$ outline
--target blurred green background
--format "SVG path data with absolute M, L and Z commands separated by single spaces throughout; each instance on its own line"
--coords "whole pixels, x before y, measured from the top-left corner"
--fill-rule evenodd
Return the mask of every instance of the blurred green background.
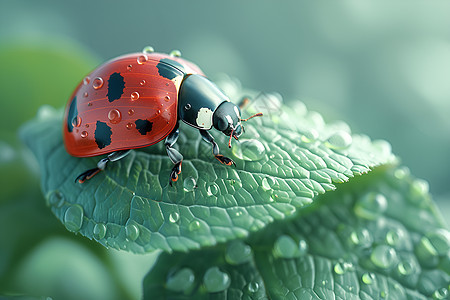
M 266 0 L 188 1 L 48 1 L 0 0 L 0 112 L 0 178 L 2 194 L 0 201 L 0 289 L 30 292 L 33 288 L 23 288 L 25 269 L 34 267 L 32 257 L 42 247 L 68 247 L 67 243 L 54 243 L 67 234 L 58 222 L 47 221 L 53 216 L 45 208 L 43 199 L 30 196 L 38 190 L 37 168 L 16 138 L 16 131 L 23 122 L 33 117 L 41 105 L 64 106 L 73 89 L 84 75 L 101 62 L 121 54 L 138 51 L 149 44 L 162 53 L 178 48 L 185 57 L 195 62 L 213 79 L 224 73 L 239 79 L 243 86 L 266 92 L 279 92 L 287 104 L 295 100 L 304 101 L 309 109 L 319 111 L 327 121 L 345 120 L 355 133 L 364 133 L 375 139 L 386 139 L 392 144 L 393 150 L 414 175 L 429 182 L 430 190 L 446 216 L 450 213 L 450 1 L 374 1 L 360 0 L 335 2 L 315 1 L 270 1 Z M 111 262 L 111 253 L 81 241 L 81 255 L 86 251 Z M 39 233 L 24 237 L 23 231 L 31 226 Z M 40 205 L 38 217 L 30 209 L 24 218 L 23 210 Z M 15 220 L 22 220 L 22 226 L 11 226 Z M 122 259 L 141 259 L 150 263 L 154 257 Z M 22 270 L 11 276 L 18 264 Z M 14 249 L 22 249 L 20 256 Z

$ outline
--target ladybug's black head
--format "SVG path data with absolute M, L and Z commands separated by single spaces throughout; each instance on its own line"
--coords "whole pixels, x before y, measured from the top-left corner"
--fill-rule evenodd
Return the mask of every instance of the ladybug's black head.
M 217 107 L 214 113 L 213 118 L 213 125 L 217 130 L 222 131 L 225 135 L 232 136 L 237 138 L 241 135 L 242 131 L 241 122 L 241 113 L 240 108 L 231 102 L 225 101 Z

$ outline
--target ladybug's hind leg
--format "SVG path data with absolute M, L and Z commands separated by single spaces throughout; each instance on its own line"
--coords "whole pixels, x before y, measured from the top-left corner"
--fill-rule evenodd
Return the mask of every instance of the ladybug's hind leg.
M 212 144 L 213 149 L 213 153 L 216 159 L 220 161 L 221 163 L 229 166 L 233 165 L 236 166 L 234 161 L 231 159 L 222 155 L 219 153 L 220 151 L 219 147 L 216 142 L 215 142 L 213 137 L 208 131 L 204 130 L 199 130 L 201 135 L 204 140 Z
M 172 182 L 174 182 L 178 180 L 178 176 L 181 172 L 181 166 L 183 158 L 183 157 L 173 146 L 176 142 L 178 140 L 179 134 L 178 124 L 177 124 L 173 131 L 168 135 L 165 141 L 166 150 L 169 158 L 175 165 L 172 169 L 170 176 L 170 181 L 169 183 L 172 187 Z
M 85 180 L 89 180 L 101 171 L 105 169 L 107 165 L 108 162 L 111 162 L 116 161 L 121 159 L 130 153 L 130 150 L 122 150 L 120 151 L 116 151 L 111 153 L 106 157 L 102 159 L 97 163 L 97 167 L 86 171 L 81 174 L 76 178 L 75 182 L 83 183 Z

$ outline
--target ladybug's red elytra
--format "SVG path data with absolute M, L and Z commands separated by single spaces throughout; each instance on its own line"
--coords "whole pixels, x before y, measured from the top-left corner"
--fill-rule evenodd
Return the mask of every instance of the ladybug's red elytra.
M 97 167 L 84 172 L 75 179 L 81 183 L 105 169 L 108 163 L 125 157 L 132 149 L 150 146 L 164 139 L 168 156 L 175 165 L 170 174 L 171 183 L 179 178 L 183 156 L 173 147 L 179 136 L 179 120 L 198 129 L 203 139 L 211 144 L 215 158 L 225 165 L 234 165 L 233 160 L 220 154 L 218 145 L 208 130 L 215 128 L 230 137 L 229 146 L 232 138 L 238 139 L 242 132 L 241 122 L 262 114 L 258 114 L 242 120 L 240 107 L 230 102 L 229 98 L 213 83 L 206 78 L 198 66 L 176 55 L 171 55 L 153 52 L 144 52 L 124 55 L 109 61 L 100 66 L 83 79 L 71 96 L 65 110 L 63 129 L 64 142 L 68 153 L 77 157 L 88 157 L 109 154 L 98 162 Z

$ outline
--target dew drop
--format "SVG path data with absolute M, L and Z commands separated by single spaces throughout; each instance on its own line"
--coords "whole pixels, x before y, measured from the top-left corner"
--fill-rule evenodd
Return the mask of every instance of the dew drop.
M 167 103 L 170 99 L 170 96 L 168 95 L 167 94 L 164 98 L 164 99 Z
M 241 140 L 240 143 L 235 144 L 233 148 L 232 149 L 233 154 L 238 158 L 242 160 L 251 161 L 257 161 L 262 159 L 265 155 L 265 148 L 262 143 L 258 140 L 254 139 L 249 139 L 247 140 Z
M 173 212 L 169 214 L 169 221 L 172 223 L 177 223 L 179 221 L 180 217 L 179 213 L 177 212 Z
M 219 191 L 219 186 L 215 183 L 213 183 L 208 186 L 207 191 L 208 196 L 210 196 L 217 195 L 217 194 Z
M 316 129 L 311 129 L 304 132 L 301 138 L 301 141 L 305 143 L 311 143 L 315 141 L 319 138 L 319 134 Z
M 376 279 L 376 278 L 375 274 L 368 272 L 367 272 L 362 275 L 362 279 L 363 283 L 368 284 L 366 285 L 370 285 L 374 283 Z
M 60 192 L 58 191 L 53 191 L 48 195 L 47 200 L 47 204 L 48 206 L 52 206 L 57 208 L 61 207 L 64 203 L 65 199 L 64 195 Z
M 206 289 L 209 293 L 215 293 L 220 292 L 225 290 L 230 286 L 231 282 L 229 275 L 227 273 L 223 272 L 217 267 L 211 267 L 206 271 L 204 276 L 203 279 L 203 283 Z
M 293 258 L 297 256 L 298 256 L 298 247 L 296 242 L 289 236 L 285 235 L 281 235 L 275 242 L 273 252 L 276 257 L 287 258 Z
M 132 130 L 135 126 L 135 124 L 130 122 L 126 124 L 126 128 L 129 130 Z
M 308 246 L 307 242 L 303 239 L 300 239 L 298 245 L 298 253 L 299 255 L 297 256 L 302 256 L 306 255 L 306 254 L 308 251 Z
M 100 223 L 96 223 L 93 229 L 93 235 L 95 239 L 99 240 L 104 238 L 106 234 L 107 229 L 105 225 L 106 224 Z
M 117 109 L 113 109 L 108 112 L 108 118 L 110 122 L 110 123 L 115 124 L 119 123 L 122 119 L 122 117 L 120 111 Z
M 83 138 L 86 138 L 88 136 L 88 132 L 86 131 L 82 131 L 80 135 L 82 139 Z
M 128 111 L 128 115 L 132 116 L 134 113 L 134 109 L 129 109 Z
M 396 252 L 392 247 L 385 245 L 379 245 L 375 247 L 375 248 L 372 252 L 370 258 L 373 264 L 377 266 L 378 267 L 385 269 L 392 267 L 397 261 L 397 256 Z
M 136 225 L 132 224 L 129 224 L 125 226 L 125 231 L 126 235 L 129 240 L 134 241 L 139 237 L 139 233 L 140 233 L 139 229 Z
M 90 83 L 90 78 L 91 77 L 87 76 L 83 79 L 83 84 L 86 85 Z
M 415 269 L 416 269 L 415 264 L 411 263 L 413 262 L 405 261 L 403 261 L 399 263 L 397 267 L 399 273 L 402 275 L 406 276 L 412 274 Z
M 326 146 L 332 149 L 340 150 L 348 148 L 352 143 L 352 138 L 350 134 L 342 130 L 335 133 L 327 139 L 327 140 L 325 144 Z
M 141 65 L 145 63 L 148 59 L 147 55 L 143 54 L 145 55 L 140 55 L 137 59 L 137 63 Z
M 386 235 L 386 239 L 385 237 L 387 244 L 394 246 L 398 245 L 401 239 L 401 235 L 400 231 L 394 230 L 389 230 Z
M 101 88 L 103 86 L 104 82 L 102 78 L 100 77 L 96 77 L 93 81 L 93 88 L 97 90 Z
M 153 53 L 155 51 L 153 47 L 149 46 L 147 46 L 143 48 L 142 52 L 145 53 L 150 54 L 148 53 Z
M 334 272 L 339 275 L 343 275 L 345 272 L 346 271 L 342 264 L 338 262 L 334 266 Z
M 271 176 L 267 176 L 262 180 L 262 184 L 261 185 L 262 189 L 266 191 L 271 190 L 276 183 L 276 182 L 275 178 Z
M 442 288 L 435 291 L 434 292 L 432 296 L 433 296 L 433 299 L 448 299 L 449 293 L 448 289 L 446 288 Z
M 79 205 L 70 205 L 72 206 L 68 207 L 64 215 L 64 224 L 69 231 L 76 232 L 80 230 L 81 226 L 82 226 L 84 213 L 82 207 Z
M 184 191 L 189 192 L 193 192 L 196 187 L 196 180 L 192 177 L 187 177 L 184 181 L 183 183 Z
M 434 252 L 436 252 L 438 256 L 442 256 L 448 253 L 450 249 L 450 231 L 449 231 L 445 229 L 438 229 L 433 231 L 426 234 L 425 236 L 429 241 L 430 245 L 434 248 Z
M 190 231 L 195 231 L 199 229 L 200 229 L 201 225 L 199 221 L 198 220 L 195 220 L 191 221 L 188 227 Z
M 130 96 L 131 100 L 131 101 L 135 101 L 139 99 L 140 96 L 138 92 L 132 92 Z
M 144 86 L 146 84 L 146 80 L 142 79 L 144 80 L 141 80 L 139 84 L 142 86 Z
M 259 289 L 259 284 L 256 282 L 253 281 L 251 282 L 247 285 L 247 291 L 251 293 L 256 293 Z
M 375 193 L 371 192 L 361 197 L 357 202 L 354 207 L 354 212 L 360 217 L 371 220 L 377 219 L 382 213 L 384 213 L 387 207 L 387 201 L 383 194 Z
M 232 265 L 238 265 L 249 261 L 252 257 L 252 250 L 250 246 L 239 240 L 232 242 L 228 244 L 226 249 L 225 258 L 228 263 Z
M 83 95 L 83 97 L 88 97 L 88 93 L 86 92 L 84 92 Z
M 80 127 L 82 122 L 82 120 L 80 116 L 77 116 L 72 119 L 72 123 L 73 127 Z
M 181 292 L 188 291 L 193 286 L 195 279 L 195 275 L 192 269 L 188 268 L 183 268 L 179 270 L 168 276 L 168 277 L 166 281 L 166 288 L 169 290 L 176 292 Z
M 169 55 L 172 56 L 176 57 L 180 57 L 181 56 L 181 52 L 178 50 L 172 50 Z
M 369 232 L 366 228 L 359 227 L 354 230 L 350 233 L 350 235 L 349 239 L 352 246 L 362 248 L 367 248 L 371 246 L 373 241 L 373 239 Z
M 132 71 L 132 66 L 130 63 L 127 67 L 128 72 L 129 71 Z

